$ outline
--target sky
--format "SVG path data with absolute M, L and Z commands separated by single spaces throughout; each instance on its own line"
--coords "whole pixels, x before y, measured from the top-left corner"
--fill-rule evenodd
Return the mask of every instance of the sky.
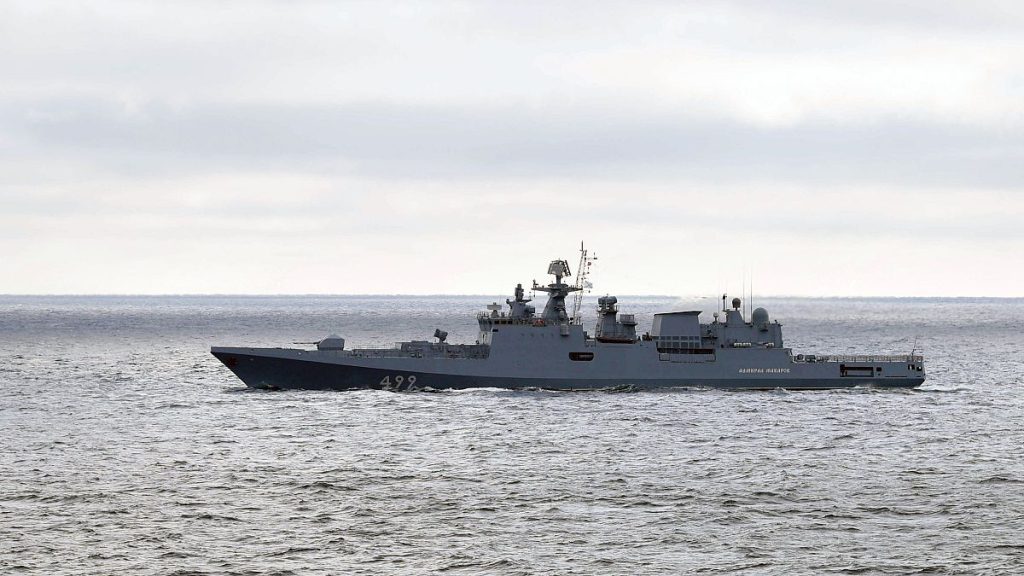
M 0 0 L 0 294 L 500 294 L 544 276 L 550 259 L 565 258 L 574 270 L 581 240 L 599 257 L 590 277 L 597 293 L 693 296 L 738 293 L 750 278 L 759 295 L 848 296 L 1024 296 L 1024 3 L 1017 1 L 679 1 L 586 2 L 40 1 Z

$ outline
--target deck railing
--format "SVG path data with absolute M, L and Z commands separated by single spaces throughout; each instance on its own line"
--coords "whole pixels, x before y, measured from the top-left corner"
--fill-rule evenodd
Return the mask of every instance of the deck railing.
M 547 320 L 540 316 L 534 316 L 530 318 L 515 318 L 507 316 L 502 316 L 494 317 L 487 313 L 479 313 L 477 316 L 478 320 L 488 320 L 494 325 L 530 325 L 539 327 L 548 326 L 557 326 L 563 322 L 554 320 Z M 582 318 L 574 318 L 563 321 L 567 324 L 572 325 L 582 325 Z
M 371 357 L 375 358 L 390 357 L 410 357 L 409 353 L 396 347 L 364 347 L 351 350 L 352 356 L 361 357 Z
M 917 363 L 923 362 L 923 356 L 907 354 L 905 355 L 798 355 L 793 358 L 798 362 L 847 362 L 854 363 L 859 362 L 863 363 L 880 362 L 894 362 Z
M 440 347 L 418 348 L 401 348 L 401 342 L 389 347 L 383 347 L 369 346 L 351 349 L 349 353 L 352 357 L 371 358 L 466 358 L 476 359 L 489 357 L 490 345 L 482 344 L 454 345 L 444 345 Z

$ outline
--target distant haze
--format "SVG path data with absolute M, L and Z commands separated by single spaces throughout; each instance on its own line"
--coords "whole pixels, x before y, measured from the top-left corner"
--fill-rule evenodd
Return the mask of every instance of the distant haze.
M 592 278 L 597 293 L 682 295 L 738 294 L 746 277 L 764 295 L 1022 296 L 1024 280 L 1024 3 L 1013 1 L 673 2 L 59 2 L 5 0 L 0 12 L 0 293 L 497 293 L 541 279 L 552 258 L 575 260 L 581 239 L 600 256 Z

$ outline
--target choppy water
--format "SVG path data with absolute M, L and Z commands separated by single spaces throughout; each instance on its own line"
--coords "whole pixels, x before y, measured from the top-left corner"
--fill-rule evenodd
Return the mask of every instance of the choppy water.
M 1024 574 L 1024 300 L 766 300 L 759 302 L 783 322 L 788 344 L 805 353 L 908 353 L 917 336 L 930 379 L 920 391 L 734 392 L 690 390 L 626 393 L 560 393 L 487 390 L 435 393 L 248 391 L 208 354 L 210 344 L 285 345 L 339 332 L 355 346 L 430 335 L 435 327 L 449 328 L 451 342 L 474 339 L 473 312 L 493 298 L 278 297 L 0 297 L 0 572 L 7 574 L 635 574 L 862 574 L 889 573 Z M 668 298 L 620 299 L 625 311 L 636 311 L 645 330 L 654 311 L 695 306 Z

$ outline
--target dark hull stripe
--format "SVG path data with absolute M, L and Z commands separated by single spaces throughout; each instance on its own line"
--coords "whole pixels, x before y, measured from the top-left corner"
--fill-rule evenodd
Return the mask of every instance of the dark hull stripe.
M 922 384 L 925 378 L 844 378 L 802 379 L 780 377 L 769 379 L 736 378 L 732 379 L 650 379 L 638 378 L 592 379 L 523 378 L 492 376 L 471 376 L 428 373 L 411 370 L 383 369 L 231 353 L 213 353 L 248 386 L 255 388 L 326 390 L 381 389 L 409 389 L 410 376 L 415 377 L 414 388 L 455 389 L 482 388 L 571 390 L 591 390 L 624 388 L 647 389 L 674 387 L 707 387 L 711 388 L 767 390 L 780 388 L 808 390 L 849 388 L 860 386 L 872 386 L 882 388 L 913 388 Z M 398 384 L 396 376 L 402 376 L 402 382 Z

